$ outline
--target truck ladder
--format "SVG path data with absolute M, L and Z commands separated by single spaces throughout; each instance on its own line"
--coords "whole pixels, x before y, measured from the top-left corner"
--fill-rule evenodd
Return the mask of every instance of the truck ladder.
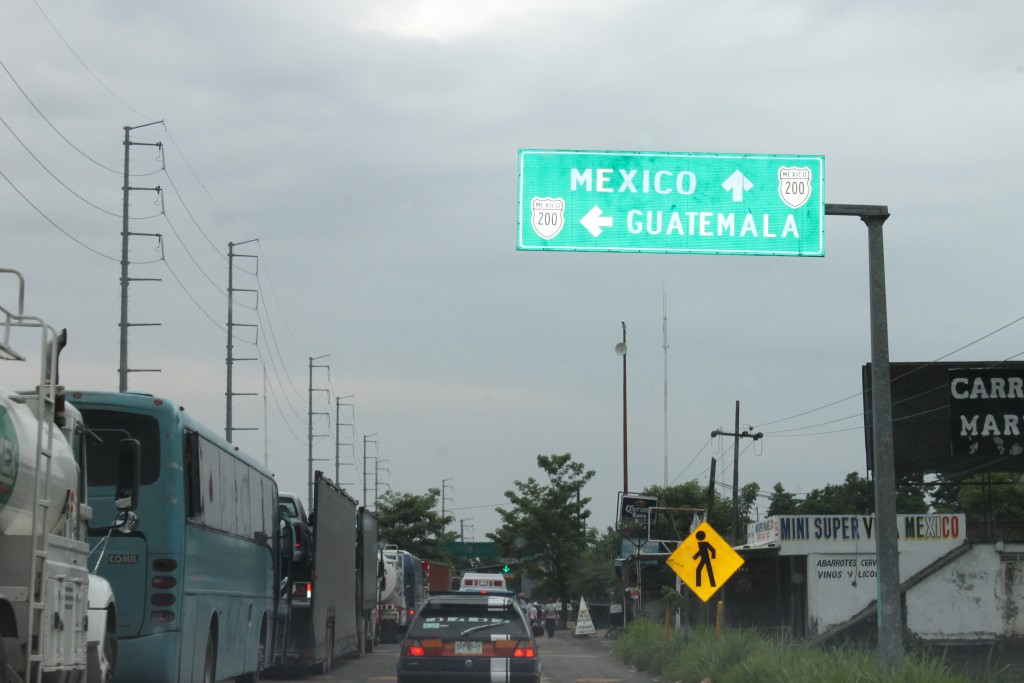
M 23 315 L 24 301 L 24 277 L 17 271 L 0 267 L 0 273 L 15 275 L 19 282 L 18 291 L 18 303 L 16 311 L 11 311 L 0 305 L 0 312 L 3 325 L 3 333 L 0 337 L 0 360 L 15 360 L 22 361 L 26 358 L 11 347 L 10 333 L 13 327 L 19 326 L 18 322 Z
M 3 333 L 0 337 L 0 360 L 24 360 L 24 356 L 14 351 L 10 344 L 10 335 L 13 328 L 36 328 L 41 329 L 40 374 L 35 396 L 25 396 L 25 402 L 36 412 L 37 422 L 35 464 L 37 479 L 33 494 L 32 515 L 32 553 L 28 587 L 27 648 L 25 683 L 43 683 L 45 640 L 43 627 L 46 581 L 51 500 L 47 498 L 52 475 L 53 438 L 55 429 L 56 385 L 56 365 L 59 352 L 58 335 L 53 328 L 37 317 L 24 315 L 24 279 L 18 271 L 0 267 L 0 274 L 14 274 L 19 280 L 18 308 L 13 312 L 0 305 L 0 321 L 3 325 Z
M 44 618 L 48 547 L 51 502 L 47 496 L 52 475 L 53 433 L 56 428 L 54 423 L 55 391 L 51 378 L 39 387 L 35 396 L 38 413 L 37 441 L 35 459 L 36 472 L 43 474 L 37 478 L 33 499 L 33 538 L 32 561 L 30 575 L 28 625 L 29 640 L 26 667 L 26 682 L 42 683 L 44 666 L 45 639 L 43 622 Z

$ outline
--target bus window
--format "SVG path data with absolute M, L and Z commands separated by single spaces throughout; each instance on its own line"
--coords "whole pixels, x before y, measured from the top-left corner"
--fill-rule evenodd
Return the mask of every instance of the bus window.
M 87 473 L 89 486 L 105 486 L 116 487 L 118 482 L 119 443 L 130 437 L 139 441 L 142 458 L 139 476 L 141 485 L 151 484 L 159 478 L 161 455 L 158 423 L 156 419 L 146 415 L 133 414 L 127 415 L 112 411 L 87 409 L 82 411 L 84 420 L 90 431 L 97 435 L 102 441 L 90 443 L 87 452 Z
M 185 430 L 184 449 L 187 495 L 187 517 L 200 522 L 202 515 L 202 499 L 200 483 L 199 448 L 199 436 L 197 432 L 190 430 Z

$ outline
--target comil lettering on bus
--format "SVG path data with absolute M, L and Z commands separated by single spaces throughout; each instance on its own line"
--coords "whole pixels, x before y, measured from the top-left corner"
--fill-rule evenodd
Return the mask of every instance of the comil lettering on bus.
M 756 216 L 750 212 L 740 214 L 703 211 L 676 211 L 642 210 L 633 208 L 626 213 L 626 229 L 633 234 L 668 235 L 714 237 L 740 237 L 781 238 L 801 238 L 794 214 L 787 214 L 782 225 L 772 224 L 771 215 L 767 213 Z M 647 194 L 692 196 L 698 190 L 698 179 L 693 171 L 620 169 L 604 168 L 572 168 L 570 174 L 570 191 L 624 194 Z

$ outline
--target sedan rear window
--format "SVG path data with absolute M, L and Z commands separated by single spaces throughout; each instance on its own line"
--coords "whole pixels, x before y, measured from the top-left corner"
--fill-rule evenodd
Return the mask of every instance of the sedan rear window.
M 512 638 L 526 638 L 530 637 L 520 613 L 505 600 L 495 600 L 492 605 L 482 603 L 474 604 L 426 604 L 420 612 L 416 621 L 410 628 L 409 635 L 418 638 L 435 638 L 448 639 L 458 637 L 473 639 L 491 640 L 494 635 Z

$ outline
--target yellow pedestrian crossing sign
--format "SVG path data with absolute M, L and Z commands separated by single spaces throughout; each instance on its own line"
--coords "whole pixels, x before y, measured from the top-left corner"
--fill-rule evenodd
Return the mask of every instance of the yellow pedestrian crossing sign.
M 667 563 L 686 585 L 705 602 L 743 565 L 744 559 L 706 522 L 702 522 L 679 546 L 667 559 Z

